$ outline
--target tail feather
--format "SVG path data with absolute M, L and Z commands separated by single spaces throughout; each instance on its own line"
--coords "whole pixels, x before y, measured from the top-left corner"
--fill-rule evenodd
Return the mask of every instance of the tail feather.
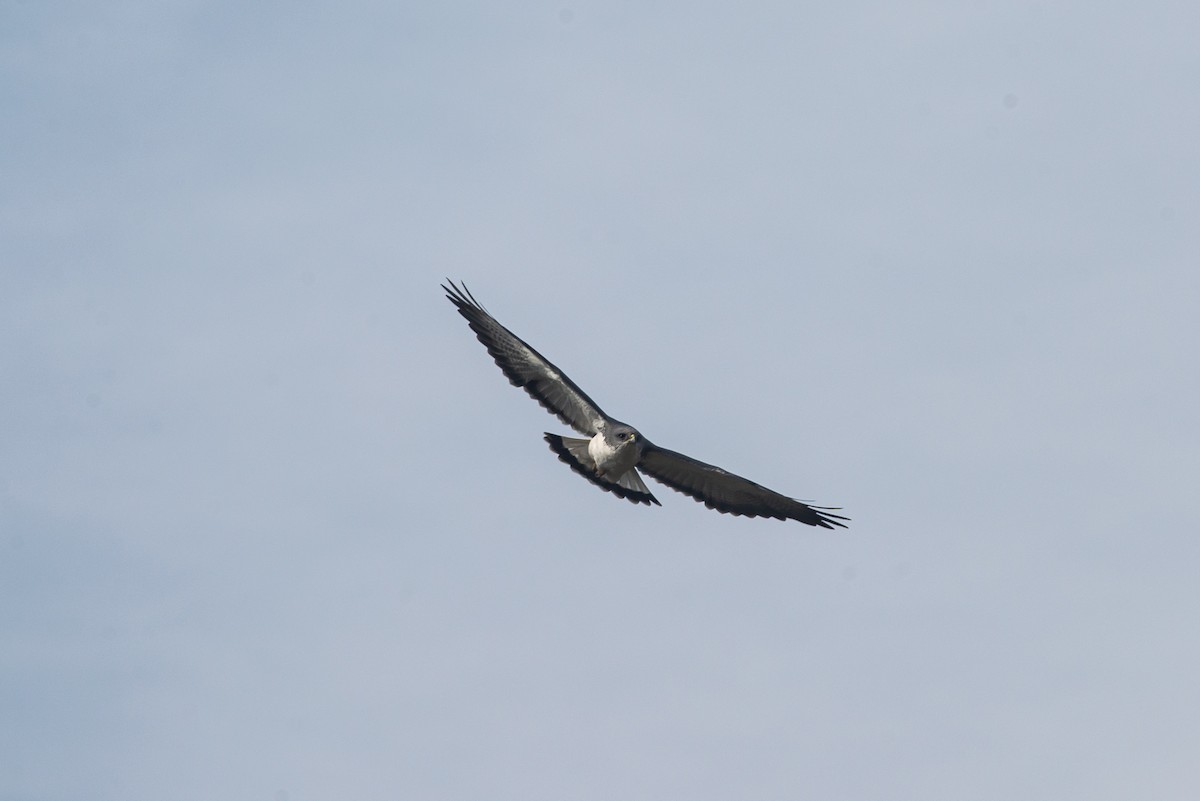
M 634 503 L 661 505 L 648 489 L 635 468 L 631 468 L 614 482 L 606 477 L 597 475 L 595 469 L 595 463 L 588 451 L 589 440 L 544 433 L 544 437 L 550 447 L 558 456 L 559 460 L 567 464 L 571 469 L 602 489 Z

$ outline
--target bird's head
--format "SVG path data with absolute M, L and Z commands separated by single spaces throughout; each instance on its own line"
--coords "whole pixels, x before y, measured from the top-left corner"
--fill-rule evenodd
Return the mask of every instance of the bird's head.
M 621 450 L 627 447 L 637 447 L 641 439 L 640 433 L 630 426 L 622 424 L 613 427 L 610 431 L 606 432 L 606 438 L 610 445 L 616 449 Z

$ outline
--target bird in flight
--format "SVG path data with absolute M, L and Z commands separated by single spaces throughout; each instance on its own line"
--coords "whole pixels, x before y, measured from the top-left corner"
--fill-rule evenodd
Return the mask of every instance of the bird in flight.
M 589 396 L 551 362 L 493 318 L 465 287 L 448 280 L 443 290 L 511 383 L 521 388 L 564 423 L 587 438 L 577 438 L 545 433 L 544 438 L 554 453 L 574 471 L 602 489 L 637 504 L 661 505 L 644 483 L 637 470 L 721 513 L 796 521 L 828 529 L 845 526 L 846 517 L 832 513 L 836 508 L 813 506 L 785 496 L 725 470 L 653 444 L 636 429 L 605 414 Z

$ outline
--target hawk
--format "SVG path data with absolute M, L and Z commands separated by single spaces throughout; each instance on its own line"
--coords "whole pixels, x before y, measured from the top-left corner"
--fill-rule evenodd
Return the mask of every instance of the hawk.
M 553 452 L 574 471 L 602 489 L 636 504 L 661 505 L 640 477 L 639 471 L 719 512 L 740 516 L 788 519 L 828 529 L 845 526 L 846 517 L 831 513 L 837 508 L 813 506 L 785 496 L 712 465 L 655 445 L 636 429 L 605 414 L 591 398 L 549 360 L 493 318 L 465 287 L 450 281 L 441 287 L 511 383 L 522 388 L 552 414 L 586 438 L 573 438 L 545 432 L 544 438 Z

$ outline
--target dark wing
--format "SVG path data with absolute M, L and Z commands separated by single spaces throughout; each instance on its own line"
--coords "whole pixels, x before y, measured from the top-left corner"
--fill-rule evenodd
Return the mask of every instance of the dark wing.
M 448 279 L 449 287 L 442 285 L 447 297 L 455 306 L 512 384 L 522 388 L 545 408 L 578 432 L 589 435 L 595 434 L 606 416 L 582 390 L 547 359 L 493 318 L 473 297 L 464 284 L 461 288 Z
M 719 468 L 666 449 L 662 449 L 647 442 L 638 466 L 648 475 L 671 488 L 689 496 L 720 512 L 753 517 L 770 517 L 782 520 L 789 519 L 824 528 L 845 527 L 840 521 L 849 518 L 829 513 L 831 508 L 815 507 L 779 494 L 760 485 Z

